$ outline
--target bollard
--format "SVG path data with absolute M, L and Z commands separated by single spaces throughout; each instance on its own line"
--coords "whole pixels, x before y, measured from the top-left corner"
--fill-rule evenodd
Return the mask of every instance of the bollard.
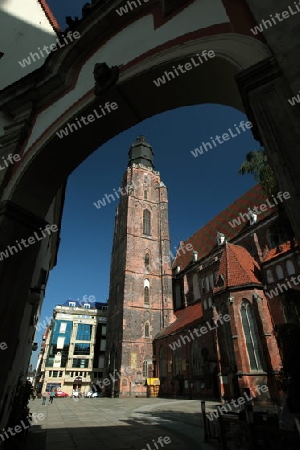
M 205 411 L 205 401 L 201 400 L 201 408 L 203 419 L 205 439 L 205 442 L 209 442 L 208 437 L 208 432 L 207 419 Z

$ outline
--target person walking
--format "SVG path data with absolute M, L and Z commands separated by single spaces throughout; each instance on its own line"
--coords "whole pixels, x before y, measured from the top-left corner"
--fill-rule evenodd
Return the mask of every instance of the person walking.
M 42 405 L 45 405 L 46 404 L 47 394 L 45 391 L 42 393 Z
M 50 394 L 49 403 L 50 404 L 54 403 L 53 402 L 54 396 L 55 398 L 55 393 L 53 389 Z

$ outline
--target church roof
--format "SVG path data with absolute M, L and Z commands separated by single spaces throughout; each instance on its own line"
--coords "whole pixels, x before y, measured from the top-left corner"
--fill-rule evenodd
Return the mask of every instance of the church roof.
M 61 29 L 57 20 L 48 4 L 46 0 L 38 0 L 49 22 L 56 33 L 62 32 L 61 31 Z
M 197 323 L 201 319 L 203 315 L 203 311 L 201 303 L 197 303 L 181 310 L 176 311 L 175 314 L 177 318 L 174 322 L 167 327 L 160 331 L 155 337 L 155 339 L 161 338 L 167 335 L 171 335 L 179 332 L 187 328 L 187 327 L 191 327 Z
M 141 135 L 137 137 L 135 141 L 131 146 L 128 154 L 129 156 L 129 161 L 128 166 L 130 167 L 133 163 L 145 165 L 143 166 L 148 167 L 154 168 L 154 154 L 151 145 L 147 142 L 146 137 Z
M 220 285 L 215 287 L 213 293 L 216 293 L 231 287 L 253 284 L 261 284 L 260 277 L 261 271 L 258 264 L 245 248 L 237 245 L 226 243 L 220 259 L 220 265 L 217 273 L 216 282 L 221 281 Z
M 279 246 L 269 250 L 265 257 L 264 256 L 263 263 L 264 263 L 281 256 L 286 253 L 298 247 L 298 243 L 295 243 L 291 241 L 287 241 Z
M 253 208 L 254 206 L 258 206 L 266 202 L 267 198 L 260 185 L 256 185 L 248 191 L 200 229 L 185 241 L 185 244 L 191 244 L 196 252 L 198 252 L 198 260 L 200 260 L 206 256 L 217 247 L 216 237 L 218 232 L 220 232 L 224 234 L 227 240 L 231 240 L 240 234 L 245 229 L 250 227 L 248 220 L 244 222 L 240 217 L 240 213 L 245 214 L 248 212 L 248 208 Z M 192 259 L 191 253 L 182 253 L 173 261 L 173 267 L 180 266 L 181 270 L 187 267 Z M 275 212 L 275 208 L 269 208 L 265 211 L 260 213 L 257 217 L 257 223 L 263 220 Z M 234 219 L 239 219 L 240 223 L 234 222 Z M 229 221 L 233 222 L 234 227 L 230 225 Z

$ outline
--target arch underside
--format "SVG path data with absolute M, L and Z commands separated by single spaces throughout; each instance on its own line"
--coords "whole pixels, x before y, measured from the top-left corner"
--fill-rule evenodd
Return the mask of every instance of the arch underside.
M 243 104 L 234 78 L 239 72 L 268 57 L 270 52 L 265 45 L 255 39 L 235 34 L 223 34 L 204 37 L 188 42 L 184 45 L 165 49 L 160 48 L 156 56 L 147 57 L 122 70 L 117 84 L 99 97 L 95 97 L 90 73 L 89 81 L 85 83 L 86 93 L 77 98 L 83 90 L 77 86 L 85 81 L 85 76 L 79 74 L 76 85 L 72 92 L 72 101 L 70 105 L 70 93 L 62 97 L 37 115 L 29 136 L 23 149 L 24 155 L 18 171 L 14 175 L 6 189 L 6 198 L 26 208 L 30 198 L 30 211 L 38 216 L 44 216 L 56 192 L 75 168 L 95 150 L 118 134 L 150 117 L 179 107 L 209 103 L 228 105 L 243 111 Z M 88 116 L 107 102 L 115 102 L 119 106 L 116 110 L 97 120 L 60 139 L 55 133 L 82 116 Z M 152 81 L 173 70 L 180 64 L 184 65 L 204 50 L 213 50 L 216 55 L 201 64 L 158 87 Z

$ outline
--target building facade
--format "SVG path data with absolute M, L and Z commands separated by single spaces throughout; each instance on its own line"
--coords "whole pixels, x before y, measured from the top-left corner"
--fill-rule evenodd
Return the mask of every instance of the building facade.
M 44 337 L 46 338 L 41 366 L 39 382 L 42 391 L 50 391 L 53 389 L 61 389 L 69 395 L 73 395 L 75 391 L 84 394 L 91 390 L 91 386 L 103 378 L 105 348 L 106 346 L 106 336 L 107 304 L 96 303 L 98 302 L 81 304 L 77 301 L 69 300 L 62 305 L 55 307 L 53 314 L 53 322 L 50 326 L 50 332 Z
M 282 353 L 279 348 L 276 329 L 290 321 L 299 323 L 299 289 L 291 279 L 300 275 L 300 262 L 299 251 L 294 239 L 288 240 L 288 231 L 277 226 L 279 219 L 276 205 L 272 204 L 258 215 L 253 212 L 254 205 L 268 204 L 265 195 L 259 186 L 255 186 L 187 240 L 194 248 L 193 256 L 185 255 L 176 258 L 173 267 L 173 292 L 176 321 L 159 333 L 154 339 L 154 354 L 157 361 L 156 374 L 160 379 L 162 395 L 216 396 L 226 399 L 237 398 L 247 389 L 254 393 L 256 385 L 267 385 L 269 390 L 260 396 L 259 401 L 273 400 L 279 402 L 283 395 L 277 382 L 282 368 Z M 285 296 L 293 297 L 293 301 L 284 301 Z
M 108 311 L 107 362 L 107 375 L 119 372 L 119 377 L 114 386 L 109 386 L 108 391 L 121 396 L 146 396 L 145 379 L 153 375 L 153 358 L 152 341 L 156 334 L 174 320 L 172 298 L 172 277 L 168 215 L 168 204 L 167 189 L 153 165 L 153 150 L 141 135 L 130 148 L 128 167 L 123 178 L 120 201 L 116 212 L 111 265 Z M 126 369 L 130 366 L 130 375 Z

